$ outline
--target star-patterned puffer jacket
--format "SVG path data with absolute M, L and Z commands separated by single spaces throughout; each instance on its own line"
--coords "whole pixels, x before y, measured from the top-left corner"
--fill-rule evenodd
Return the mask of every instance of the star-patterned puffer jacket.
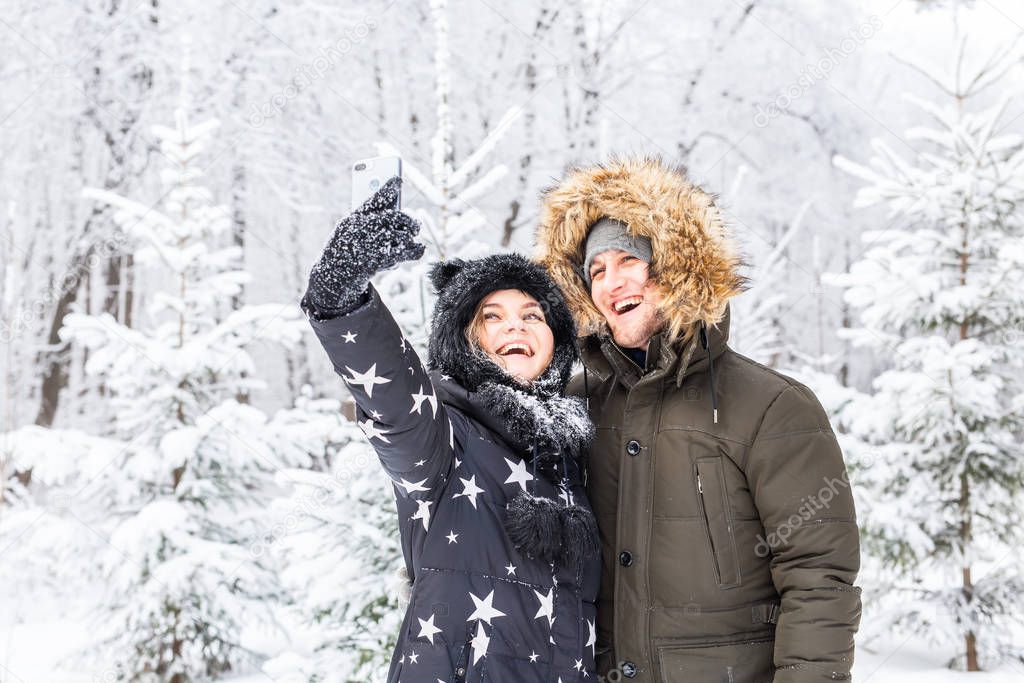
M 526 493 L 590 515 L 578 458 L 593 432 L 582 400 L 562 395 L 576 358 L 575 327 L 559 292 L 539 267 L 517 255 L 500 255 L 474 261 L 451 260 L 435 266 L 431 276 L 439 296 L 432 321 L 428 373 L 372 285 L 366 303 L 344 316 L 310 323 L 355 400 L 358 421 L 394 484 L 404 559 L 414 584 L 387 680 L 414 683 L 497 681 L 501 683 L 564 683 L 594 679 L 596 596 L 600 581 L 600 554 L 567 553 L 568 561 L 543 561 L 516 547 L 507 531 L 508 505 Z M 555 354 L 548 370 L 526 390 L 482 354 L 471 350 L 463 332 L 479 301 L 491 291 L 512 288 L 527 292 L 541 302 L 555 338 Z

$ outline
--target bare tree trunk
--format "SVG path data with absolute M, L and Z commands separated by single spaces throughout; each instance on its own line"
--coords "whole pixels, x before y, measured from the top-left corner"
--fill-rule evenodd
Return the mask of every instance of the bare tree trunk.
M 79 289 L 82 283 L 82 274 L 87 271 L 88 263 L 94 249 L 91 245 L 84 251 L 78 251 L 73 257 L 65 272 L 53 286 L 60 288 L 60 294 L 51 319 L 47 337 L 47 347 L 40 353 L 38 365 L 42 367 L 42 377 L 40 387 L 40 405 L 34 424 L 45 427 L 51 427 L 55 419 L 62 391 L 67 386 L 70 352 L 69 345 L 60 339 L 59 332 L 72 305 L 77 300 Z M 105 209 L 95 208 L 82 231 L 83 236 L 92 234 L 92 227 L 103 215 Z
M 839 379 L 842 386 L 849 386 L 849 374 L 851 346 L 849 341 L 843 340 L 843 361 L 839 371 Z M 844 299 L 840 303 L 842 314 L 841 323 L 842 329 L 849 329 L 852 323 L 851 319 L 850 306 Z M 851 247 L 849 238 L 845 238 L 844 243 L 845 266 L 843 272 L 849 273 L 851 265 Z
M 533 152 L 535 141 L 536 111 L 532 99 L 538 85 L 537 81 L 538 71 L 537 67 L 539 46 L 559 15 L 559 9 L 552 10 L 545 6 L 541 6 L 532 36 L 532 48 L 524 69 L 525 88 L 527 97 L 523 119 L 524 140 L 523 145 L 524 153 L 519 157 L 517 184 L 518 190 L 517 194 L 510 203 L 509 215 L 504 222 L 501 241 L 502 247 L 508 247 L 511 242 L 514 232 L 519 226 L 519 218 L 522 207 L 522 199 L 526 197 L 529 188 L 530 172 L 534 159 Z
M 231 207 L 231 219 L 232 223 L 231 232 L 233 245 L 240 250 L 242 262 L 244 263 L 245 255 L 247 225 L 245 209 L 245 204 L 247 185 L 247 171 L 244 160 L 237 159 L 232 170 Z M 231 300 L 232 311 L 240 308 L 244 300 L 245 294 L 244 285 Z
M 973 585 L 968 550 L 972 540 L 971 499 L 970 483 L 966 472 L 961 474 L 961 495 L 958 508 L 961 516 L 960 539 L 964 562 L 962 570 L 962 591 L 966 603 L 970 604 L 973 600 Z M 977 638 L 974 630 L 968 630 L 965 635 L 965 651 L 967 672 L 980 672 L 977 649 Z M 966 286 L 969 265 L 968 252 L 968 225 L 966 221 L 961 224 L 962 236 L 960 268 L 960 286 Z M 966 318 L 961 322 L 959 333 L 960 340 L 966 340 L 969 336 L 969 324 Z

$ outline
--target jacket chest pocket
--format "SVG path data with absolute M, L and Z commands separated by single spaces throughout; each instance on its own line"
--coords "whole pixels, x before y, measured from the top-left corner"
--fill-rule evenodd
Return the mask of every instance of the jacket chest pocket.
M 721 458 L 699 458 L 695 463 L 695 482 L 701 517 L 713 562 L 716 579 L 719 587 L 725 589 L 739 586 L 741 581 L 736 547 L 734 520 L 728 498 L 724 472 Z

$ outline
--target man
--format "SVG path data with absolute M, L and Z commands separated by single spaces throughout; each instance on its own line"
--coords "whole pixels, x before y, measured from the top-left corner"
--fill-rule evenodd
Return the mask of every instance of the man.
M 854 583 L 859 567 L 859 539 L 851 493 L 841 453 L 822 407 L 809 388 L 728 348 L 729 300 L 744 288 L 739 259 L 711 196 L 688 182 L 684 173 L 647 158 L 618 160 L 596 167 L 575 169 L 545 194 L 538 237 L 539 258 L 562 288 L 579 324 L 585 371 L 571 381 L 569 392 L 586 396 L 598 432 L 589 454 L 587 487 L 600 529 L 603 547 L 603 576 L 598 608 L 598 672 L 606 680 L 712 683 L 805 683 L 850 679 L 855 634 L 860 618 L 860 594 Z

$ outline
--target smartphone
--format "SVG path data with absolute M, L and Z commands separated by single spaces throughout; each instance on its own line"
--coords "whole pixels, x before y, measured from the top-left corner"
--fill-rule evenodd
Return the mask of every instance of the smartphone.
M 397 156 L 383 156 L 358 160 L 353 163 L 352 170 L 351 210 L 356 210 L 368 199 L 375 194 L 382 184 L 394 176 L 401 176 L 401 158 Z M 392 209 L 401 209 L 401 200 L 400 195 Z

